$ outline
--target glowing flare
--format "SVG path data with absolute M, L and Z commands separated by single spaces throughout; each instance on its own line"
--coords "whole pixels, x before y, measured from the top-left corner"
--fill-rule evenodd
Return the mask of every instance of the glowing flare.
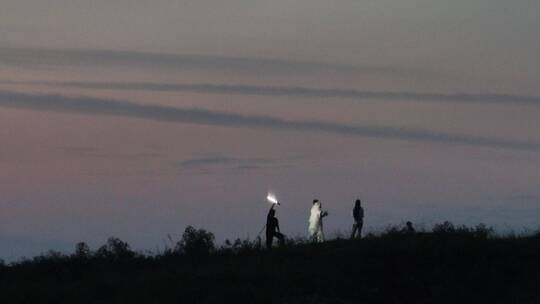
M 267 196 L 267 200 L 273 204 L 278 204 L 278 202 L 274 194 L 270 193 Z

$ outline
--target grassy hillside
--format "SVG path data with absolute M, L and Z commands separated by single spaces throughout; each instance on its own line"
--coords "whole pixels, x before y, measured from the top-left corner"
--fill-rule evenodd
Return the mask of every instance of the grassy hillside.
M 129 245 L 112 237 L 107 244 L 95 251 L 91 251 L 83 244 L 78 244 L 76 252 L 68 256 L 53 252 L 33 259 L 0 266 L 0 303 L 224 303 L 232 301 L 238 303 L 457 303 L 540 303 L 540 237 L 493 237 L 490 230 L 482 226 L 476 228 L 454 227 L 448 223 L 436 226 L 433 232 L 408 234 L 394 228 L 379 236 L 369 236 L 361 240 L 333 240 L 318 245 L 303 241 L 289 241 L 285 247 L 266 251 L 257 242 L 237 241 L 215 249 L 212 235 L 202 230 L 188 229 L 176 247 L 156 255 L 141 255 L 130 250 Z

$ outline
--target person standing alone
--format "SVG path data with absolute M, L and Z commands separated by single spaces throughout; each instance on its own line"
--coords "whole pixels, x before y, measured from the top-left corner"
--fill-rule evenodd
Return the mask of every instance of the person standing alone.
M 323 223 L 323 217 L 327 216 L 328 212 L 322 210 L 322 205 L 319 200 L 315 199 L 313 202 L 312 207 L 310 212 L 309 225 L 308 229 L 311 240 L 315 242 L 324 242 Z
M 362 234 L 363 223 L 364 215 L 364 209 L 362 208 L 360 199 L 356 199 L 354 207 L 353 210 L 353 214 L 354 222 L 351 237 L 351 239 L 355 239 L 355 234 L 357 238 L 361 238 Z

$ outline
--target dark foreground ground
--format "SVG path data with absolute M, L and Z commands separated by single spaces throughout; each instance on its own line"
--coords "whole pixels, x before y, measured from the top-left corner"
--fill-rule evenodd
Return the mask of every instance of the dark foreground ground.
M 471 230 L 466 233 L 449 232 L 408 234 L 392 231 L 380 236 L 372 236 L 357 241 L 335 240 L 320 244 L 293 242 L 269 252 L 260 248 L 256 242 L 239 242 L 217 249 L 212 249 L 212 238 L 205 238 L 204 231 L 192 230 L 192 238 L 185 238 L 177 246 L 158 255 L 149 256 L 131 252 L 127 244 L 117 239 L 110 239 L 107 245 L 94 252 L 81 244 L 73 255 L 67 256 L 53 253 L 7 266 L 0 266 L 0 303 L 287 303 L 540 303 L 540 237 L 491 238 Z

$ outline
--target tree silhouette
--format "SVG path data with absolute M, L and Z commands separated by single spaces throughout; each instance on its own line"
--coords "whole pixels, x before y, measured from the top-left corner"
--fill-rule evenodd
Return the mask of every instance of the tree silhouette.
M 187 226 L 183 234 L 182 238 L 177 244 L 175 250 L 180 253 L 187 256 L 198 258 L 203 258 L 208 256 L 215 251 L 215 243 L 214 245 L 215 238 L 214 234 L 203 229 L 197 229 L 191 226 Z

